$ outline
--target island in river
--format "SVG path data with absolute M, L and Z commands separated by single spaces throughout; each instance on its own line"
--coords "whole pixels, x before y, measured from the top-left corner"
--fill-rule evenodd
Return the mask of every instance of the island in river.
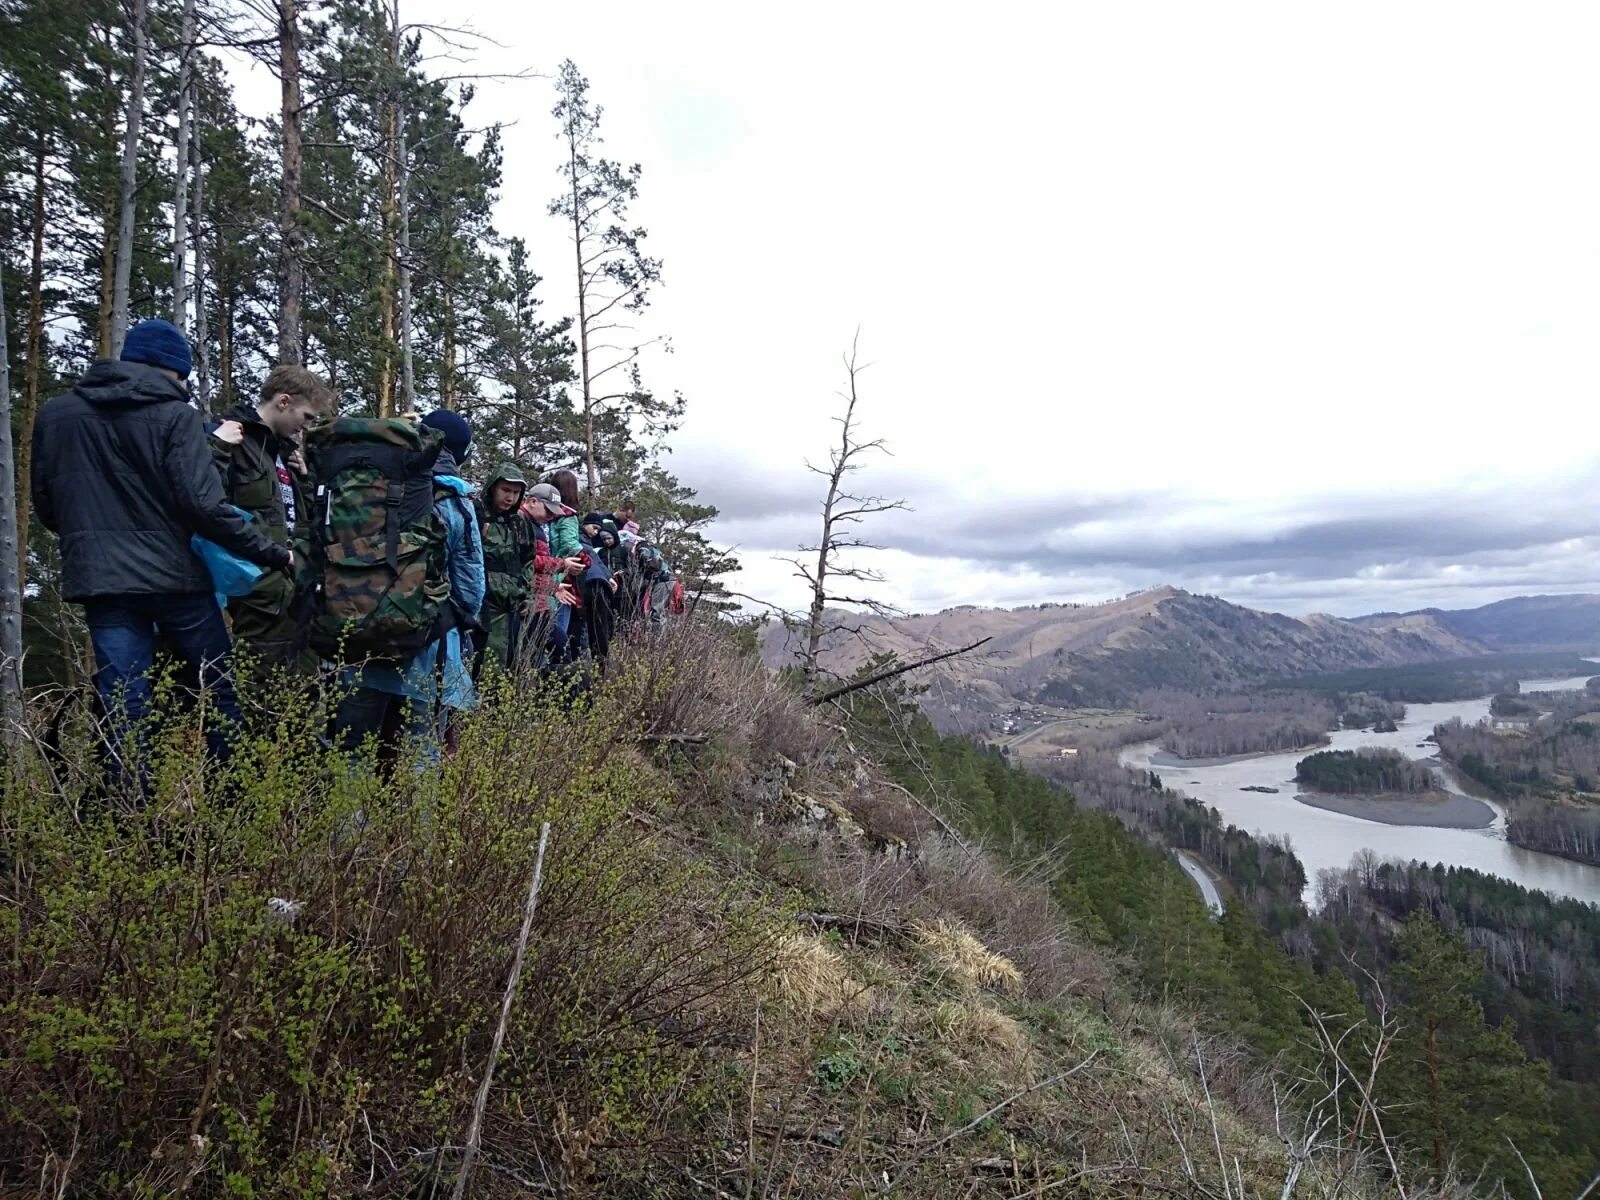
M 1493 825 L 1498 814 L 1491 806 L 1457 788 L 1449 789 L 1433 765 L 1409 758 L 1391 746 L 1364 746 L 1354 749 L 1334 749 L 1311 754 L 1298 763 L 1294 782 L 1306 786 L 1296 797 L 1302 804 L 1386 824 L 1435 828 L 1482 829 Z
M 1455 829 L 1487 829 L 1494 824 L 1498 814 L 1491 806 L 1471 796 L 1436 789 L 1422 792 L 1382 793 L 1374 795 L 1336 794 L 1302 790 L 1296 797 L 1297 802 L 1316 808 L 1389 825 Z

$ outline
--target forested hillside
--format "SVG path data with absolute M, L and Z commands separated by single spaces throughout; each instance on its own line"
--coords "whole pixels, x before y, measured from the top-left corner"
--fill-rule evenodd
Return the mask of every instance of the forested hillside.
M 1475 872 L 1367 862 L 1319 883 L 1316 913 L 1300 902 L 1305 878 L 1291 852 L 1221 825 L 1216 814 L 1165 789 L 1157 779 L 1116 766 L 1114 755 L 1087 749 L 1071 760 L 1041 760 L 1036 766 L 1072 786 L 1075 797 L 1016 771 L 998 755 L 957 737 L 941 737 L 902 693 L 857 706 L 856 718 L 905 786 L 934 803 L 958 804 L 959 817 L 1027 863 L 1045 847 L 1065 848 L 1050 857 L 1051 888 L 1066 909 L 1093 915 L 1095 935 L 1132 957 L 1141 987 L 1176 995 L 1262 1052 L 1305 1063 L 1322 1032 L 1315 1014 L 1365 1007 L 1371 1022 L 1352 1037 L 1377 1058 L 1376 1091 L 1395 1107 L 1380 1118 L 1423 1171 L 1453 1163 L 1503 1178 L 1515 1194 L 1526 1182 L 1511 1142 L 1525 1155 L 1530 1144 L 1562 1183 L 1543 1194 L 1576 1192 L 1600 1164 L 1600 1133 L 1591 1117 L 1600 1094 L 1600 1073 L 1587 1050 L 1557 1044 L 1600 1014 L 1587 966 L 1600 948 L 1596 910 L 1577 902 L 1559 901 Z M 1224 919 L 1212 924 L 1188 916 L 1177 935 L 1164 896 L 1182 880 L 1168 860 L 1127 850 L 1109 816 L 1157 846 L 1182 846 L 1211 864 L 1233 890 Z M 1174 956 L 1168 947 L 1176 934 L 1187 950 Z

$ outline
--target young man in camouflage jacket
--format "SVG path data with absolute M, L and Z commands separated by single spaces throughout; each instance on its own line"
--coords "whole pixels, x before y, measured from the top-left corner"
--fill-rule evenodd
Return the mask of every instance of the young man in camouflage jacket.
M 479 508 L 487 584 L 487 596 L 480 621 L 488 631 L 486 644 L 479 652 L 479 667 L 489 655 L 505 669 L 515 669 L 529 617 L 526 611 L 534 588 L 538 533 L 535 523 L 521 508 L 528 484 L 523 472 L 512 462 L 504 462 L 489 479 Z

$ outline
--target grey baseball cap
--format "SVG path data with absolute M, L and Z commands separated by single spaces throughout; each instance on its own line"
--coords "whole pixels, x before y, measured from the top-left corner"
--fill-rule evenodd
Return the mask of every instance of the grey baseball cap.
M 574 510 L 564 505 L 558 490 L 554 485 L 547 483 L 539 483 L 528 488 L 525 494 L 524 501 L 531 500 L 538 500 L 548 508 L 562 515 L 576 515 Z

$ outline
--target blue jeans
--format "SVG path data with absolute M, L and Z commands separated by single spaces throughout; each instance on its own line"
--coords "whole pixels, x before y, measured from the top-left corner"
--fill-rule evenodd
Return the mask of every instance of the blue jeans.
M 342 748 L 349 753 L 357 753 L 370 736 L 378 741 L 380 752 L 399 753 L 401 742 L 421 744 L 423 763 L 436 763 L 439 758 L 442 721 L 436 720 L 431 703 L 369 687 L 358 686 L 350 689 L 338 702 L 335 721 Z
M 228 734 L 243 722 L 229 669 L 230 639 L 215 597 L 206 593 L 174 595 L 126 595 L 95 597 L 84 604 L 96 665 L 96 686 L 108 718 L 113 773 L 125 780 L 145 778 L 144 752 L 136 740 L 149 713 L 152 690 L 151 673 L 160 636 L 190 669 L 211 703 L 212 717 L 206 724 L 207 745 L 218 760 L 225 761 L 230 751 Z

